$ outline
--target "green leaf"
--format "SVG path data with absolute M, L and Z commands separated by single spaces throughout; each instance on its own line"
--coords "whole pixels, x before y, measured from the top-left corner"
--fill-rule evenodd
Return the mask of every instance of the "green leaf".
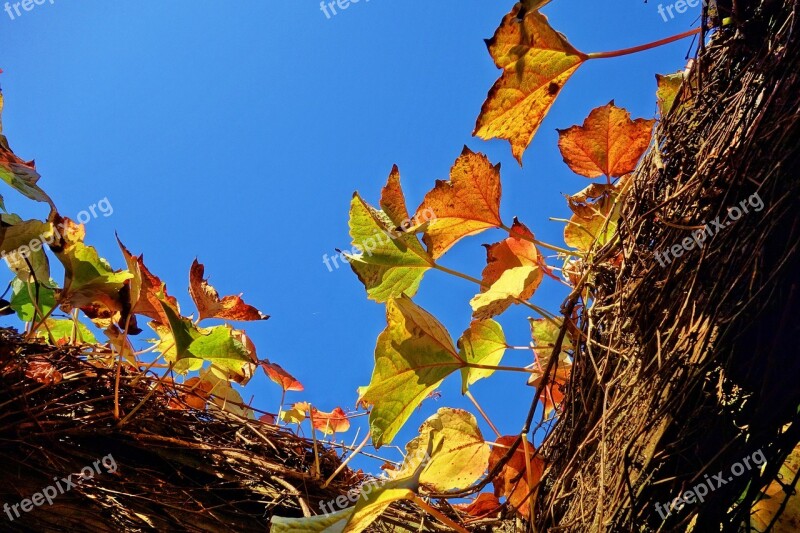
M 35 283 L 26 283 L 18 279 L 12 280 L 12 297 L 10 303 L 12 309 L 17 312 L 18 317 L 24 322 L 32 322 L 36 317 L 36 312 L 31 295 L 35 298 L 37 293 Z M 39 285 L 38 296 L 38 307 L 45 316 L 55 307 L 56 303 L 55 291 L 48 287 Z
M 353 509 L 345 509 L 334 513 L 304 518 L 286 518 L 276 516 L 272 518 L 270 529 L 271 533 L 342 533 L 348 521 L 353 513 Z
M 543 371 L 547 368 L 559 335 L 563 318 L 557 318 L 553 321 L 545 319 L 529 319 L 536 361 L 533 367 L 533 371 L 529 379 L 529 384 L 536 385 L 543 376 Z M 569 353 L 575 349 L 567 333 L 562 341 L 557 370 L 550 380 L 551 383 L 562 383 L 567 381 L 572 365 L 572 359 Z
M 495 366 L 499 365 L 507 347 L 502 327 L 493 320 L 480 320 L 471 323 L 458 342 L 461 358 L 468 363 Z M 462 375 L 462 393 L 466 393 L 470 385 L 493 374 L 495 370 L 465 367 L 461 369 Z
M 426 420 L 420 428 L 420 435 L 406 445 L 406 458 L 397 475 L 402 477 L 405 473 L 415 471 L 422 465 L 420 483 L 428 490 L 439 493 L 467 488 L 484 475 L 488 465 L 490 450 L 484 439 L 474 416 L 470 413 L 461 409 L 443 408 Z M 426 455 L 429 449 L 433 450 L 432 455 Z
M 425 250 L 416 235 L 396 230 L 397 226 L 385 213 L 370 206 L 356 192 L 351 202 L 349 226 L 354 248 L 363 252 L 357 254 L 345 253 L 353 270 L 365 286 L 370 299 L 381 302 L 404 295 L 414 296 L 425 273 L 433 264 L 433 260 Z
M 233 370 L 241 370 L 242 365 L 251 362 L 249 353 L 243 344 L 234 337 L 231 329 L 224 325 L 211 328 L 198 328 L 188 319 L 178 316 L 170 305 L 162 301 L 161 305 L 168 318 L 175 346 L 175 362 L 179 363 L 186 359 L 194 359 L 204 361 L 208 361 L 221 367 Z M 192 361 L 183 364 L 193 365 Z
M 449 374 L 457 370 L 463 365 L 447 331 L 434 317 L 405 297 L 389 300 L 386 307 L 387 327 L 378 338 L 375 353 L 375 366 L 370 384 L 363 392 L 361 402 L 373 405 L 369 418 L 373 440 L 376 447 L 389 443 L 416 408 L 442 381 Z
M 56 319 L 50 318 L 45 321 L 45 325 L 39 328 L 36 333 L 36 337 L 47 339 L 49 338 L 48 331 L 53 334 L 53 339 L 56 343 L 65 342 L 70 342 L 72 338 L 75 322 L 70 319 Z M 96 344 L 98 341 L 90 330 L 81 323 L 77 322 L 76 341 L 79 343 Z
M 679 93 L 684 80 L 684 72 L 681 71 L 674 74 L 666 75 L 662 75 L 656 74 L 657 84 L 658 84 L 657 95 L 661 117 L 667 116 L 671 110 Z

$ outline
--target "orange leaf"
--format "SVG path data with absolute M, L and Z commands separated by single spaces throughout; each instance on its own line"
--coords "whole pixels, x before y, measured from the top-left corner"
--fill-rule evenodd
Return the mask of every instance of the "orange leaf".
M 501 504 L 495 495 L 491 493 L 481 493 L 471 504 L 455 504 L 456 508 L 463 511 L 472 516 L 478 518 L 482 518 L 496 513 L 500 510 Z
M 295 391 L 299 392 L 304 390 L 303 385 L 279 365 L 265 361 L 260 363 L 268 377 L 274 382 L 281 386 L 284 391 Z
M 170 324 L 161 304 L 162 301 L 174 309 L 176 313 L 180 316 L 179 305 L 175 297 L 168 295 L 166 284 L 150 272 L 143 262 L 143 255 L 135 256 L 127 249 L 117 236 L 118 243 L 129 270 L 134 277 L 127 282 L 130 289 L 133 314 L 139 314 L 150 318 L 162 324 Z
M 199 410 L 205 410 L 207 402 L 214 387 L 213 384 L 198 377 L 194 377 L 184 381 L 184 387 L 190 389 L 181 395 L 181 400 L 189 407 Z
M 350 428 L 350 422 L 345 413 L 340 407 L 335 408 L 332 412 L 328 413 L 322 412 L 312 407 L 311 411 L 313 422 L 313 427 L 327 435 L 329 434 L 345 432 Z
M 590 178 L 594 178 L 603 175 L 610 177 L 618 177 L 633 171 L 642 155 L 649 145 L 654 121 L 640 118 L 632 122 L 629 111 L 615 106 L 613 100 L 608 104 L 592 110 L 581 126 L 573 126 L 565 130 L 559 130 L 559 148 L 566 163 L 575 173 Z
M 490 245 L 485 245 L 487 250 L 487 266 L 483 269 L 481 294 L 491 290 L 505 273 L 507 279 L 511 270 L 520 267 L 539 267 L 518 278 L 524 281 L 516 286 L 520 289 L 511 293 L 505 291 L 494 291 L 490 302 L 485 302 L 474 311 L 474 318 L 483 319 L 498 315 L 507 309 L 511 304 L 528 299 L 533 295 L 543 279 L 543 272 L 547 268 L 541 255 L 533 242 L 534 235 L 527 227 L 515 218 L 511 228 L 510 236 L 504 240 Z
M 526 471 L 526 462 L 523 445 L 520 445 L 498 475 L 493 479 L 494 491 L 495 496 L 506 497 L 509 503 L 524 517 L 529 518 L 528 496 L 532 488 L 528 483 L 528 477 Z M 518 437 L 515 436 L 502 436 L 495 441 L 502 446 L 493 446 L 489 459 L 488 471 L 492 471 Z M 532 474 L 532 483 L 537 484 L 541 478 L 544 468 L 544 461 L 540 456 L 536 455 L 530 458 Z M 532 452 L 536 449 L 529 442 L 529 448 Z
M 521 165 L 522 156 L 565 83 L 588 57 L 576 49 L 559 33 L 550 26 L 545 16 L 534 10 L 526 12 L 521 21 L 519 3 L 504 19 L 493 37 L 487 43 L 490 54 L 503 73 L 490 90 L 477 121 L 474 134 L 483 139 L 502 138 L 510 141 L 513 155 Z
M 440 257 L 461 238 L 478 233 L 487 229 L 502 226 L 499 211 L 501 191 L 499 165 L 493 166 L 485 155 L 473 152 L 465 146 L 463 152 L 452 167 L 449 181 L 437 180 L 434 188 L 427 193 L 422 203 L 417 210 L 416 220 L 430 220 L 423 239 L 433 259 Z M 422 216 L 426 211 L 429 216 Z
M 227 296 L 221 299 L 217 291 L 204 278 L 204 266 L 195 259 L 190 270 L 190 284 L 189 291 L 199 311 L 199 319 L 213 318 L 237 321 L 245 321 L 264 320 L 269 318 L 254 307 L 245 303 L 240 296 Z

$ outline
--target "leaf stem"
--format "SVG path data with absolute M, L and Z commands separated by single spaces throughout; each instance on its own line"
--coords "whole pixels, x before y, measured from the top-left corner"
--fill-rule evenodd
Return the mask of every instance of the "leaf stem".
M 494 432 L 499 439 L 502 435 L 494 424 L 480 405 L 468 389 L 464 394 L 473 404 L 484 419 L 490 427 Z
M 700 33 L 702 29 L 699 27 L 688 31 L 649 43 L 629 48 L 605 52 L 598 52 L 586 54 L 588 59 L 603 59 L 617 57 L 631 54 L 651 49 L 677 41 Z

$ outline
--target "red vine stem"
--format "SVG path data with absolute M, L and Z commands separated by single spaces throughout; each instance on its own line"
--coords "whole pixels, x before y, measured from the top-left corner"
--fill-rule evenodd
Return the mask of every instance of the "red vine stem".
M 599 52 L 587 54 L 587 59 L 601 59 L 617 57 L 627 55 L 654 48 L 680 40 L 700 33 L 702 28 L 696 28 L 679 34 L 649 43 L 629 48 L 606 52 Z

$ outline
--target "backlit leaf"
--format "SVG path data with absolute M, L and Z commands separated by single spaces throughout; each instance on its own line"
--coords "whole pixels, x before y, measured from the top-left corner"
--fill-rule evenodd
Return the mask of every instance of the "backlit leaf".
M 244 321 L 265 320 L 269 318 L 254 307 L 245 303 L 240 296 L 227 296 L 221 299 L 217 291 L 204 278 L 204 266 L 195 259 L 190 270 L 190 280 L 189 291 L 199 311 L 199 320 L 214 318 L 235 321 Z
M 521 163 L 523 153 L 532 140 L 547 113 L 566 82 L 588 57 L 573 47 L 562 35 L 551 28 L 546 17 L 535 10 L 529 10 L 519 19 L 521 5 L 517 5 L 504 19 L 492 39 L 487 42 L 489 51 L 498 68 L 503 69 L 503 73 L 490 90 L 477 121 L 474 134 L 483 139 L 502 138 L 510 141 L 514 157 Z
M 337 407 L 331 412 L 323 412 L 312 407 L 311 412 L 311 417 L 313 420 L 313 427 L 327 435 L 349 431 L 350 426 L 350 422 L 345 412 L 341 407 Z
M 284 391 L 295 391 L 299 392 L 304 390 L 303 385 L 295 378 L 280 366 L 280 365 L 266 361 L 262 361 L 261 365 L 268 377 L 274 382 L 281 386 Z
M 351 200 L 349 227 L 355 253 L 344 253 L 351 267 L 364 285 L 370 299 L 381 302 L 404 295 L 413 296 L 417 291 L 424 274 L 433 265 L 433 260 L 421 245 L 416 235 L 397 230 L 397 226 L 404 222 L 399 219 L 407 214 L 398 175 L 395 168 L 390 176 L 381 198 L 381 205 L 386 211 L 378 210 L 369 205 L 356 193 Z
M 418 220 L 424 211 L 434 215 L 425 232 L 423 239 L 431 255 L 435 259 L 441 256 L 458 241 L 467 236 L 476 234 L 487 229 L 503 226 L 499 213 L 501 189 L 499 165 L 492 165 L 485 155 L 472 152 L 466 147 L 454 164 L 448 181 L 437 180 L 434 188 L 427 193 L 422 203 L 417 210 Z
M 117 236 L 117 241 L 132 277 L 129 283 L 133 313 L 146 316 L 163 324 L 168 324 L 168 319 L 160 303 L 165 302 L 178 314 L 180 313 L 177 299 L 168 295 L 166 284 L 150 272 L 144 263 L 143 255 L 137 256 L 132 255 Z
M 449 374 L 459 369 L 462 363 L 446 329 L 431 315 L 406 297 L 388 300 L 386 308 L 387 327 L 378 338 L 375 353 L 375 365 L 369 386 L 362 390 L 360 402 L 373 406 L 369 417 L 373 440 L 376 447 L 389 443 L 416 408 L 441 382 Z
M 527 300 L 532 296 L 542 281 L 545 267 L 544 260 L 532 241 L 534 236 L 526 226 L 515 219 L 509 237 L 502 241 L 487 246 L 487 266 L 483 269 L 481 293 L 471 300 L 475 318 L 487 318 L 500 314 L 512 304 Z
M 38 292 L 38 297 L 37 306 L 43 315 L 47 315 L 49 311 L 55 307 L 56 303 L 55 291 L 49 287 L 38 285 L 38 291 L 35 283 L 27 283 L 15 278 L 12 282 L 12 297 L 10 303 L 11 308 L 16 312 L 21 321 L 28 322 L 33 321 L 36 316 L 36 308 L 33 303 Z M 41 319 L 42 315 L 37 317 Z
M 49 338 L 48 332 L 51 333 L 56 344 L 61 345 L 70 343 L 74 332 L 76 344 L 96 344 L 97 340 L 88 328 L 84 325 L 78 322 L 76 327 L 74 320 L 68 319 L 58 319 L 48 318 L 43 326 L 36 331 L 37 337 L 47 339 Z
M 481 518 L 493 515 L 499 512 L 502 505 L 494 494 L 490 493 L 481 493 L 471 504 L 456 504 L 453 506 L 475 518 Z
M 270 533 L 342 533 L 346 524 L 352 515 L 354 509 L 345 509 L 333 513 L 309 517 L 299 518 L 287 518 L 275 516 L 271 519 Z
M 544 372 L 550 363 L 551 356 L 559 335 L 563 318 L 555 318 L 555 322 L 545 319 L 530 319 L 535 358 L 528 384 L 537 388 L 541 385 Z M 548 416 L 564 398 L 563 389 L 569 382 L 573 362 L 570 353 L 574 348 L 568 331 L 562 342 L 557 365 L 551 373 L 547 384 L 541 392 L 540 399 L 545 407 L 545 414 Z
M 778 533 L 792 533 L 800 531 L 800 495 L 796 490 L 792 490 L 792 485 L 800 469 L 800 445 L 797 445 L 780 468 L 777 479 L 773 480 L 762 492 L 760 498 L 753 506 L 750 517 L 750 526 L 755 531 L 761 533 L 769 530 Z M 786 501 L 785 508 L 774 524 L 772 530 L 768 528 Z M 753 459 L 757 459 L 756 454 L 761 453 L 760 460 L 763 465 L 764 459 L 763 451 L 759 450 L 753 454 Z
M 302 423 L 306 418 L 306 413 L 307 409 L 305 404 L 296 404 L 289 410 L 281 411 L 280 416 L 281 420 L 287 423 Z
M 600 247 L 609 242 L 615 234 L 620 214 L 621 205 L 615 201 L 618 195 L 613 186 L 603 185 L 593 187 L 590 192 L 592 201 L 587 200 L 581 201 L 586 197 L 582 194 L 578 201 L 573 197 L 569 198 L 570 207 L 574 214 L 565 228 L 564 233 L 565 242 L 570 246 L 582 252 L 589 252 L 595 244 Z
M 667 116 L 673 107 L 674 103 L 680 92 L 685 76 L 684 71 L 680 71 L 674 74 L 663 75 L 656 74 L 657 84 L 658 84 L 657 95 L 660 113 L 662 118 Z
M 530 514 L 528 495 L 533 487 L 529 485 L 527 472 L 526 461 L 523 445 L 521 443 L 499 474 L 493 480 L 494 492 L 496 497 L 505 497 L 516 510 L 526 518 L 529 518 Z M 488 469 L 491 471 L 508 451 L 509 447 L 514 443 L 517 437 L 513 436 L 503 436 L 495 440 L 500 445 L 492 448 L 490 456 Z M 529 442 L 528 446 L 531 453 L 530 461 L 531 465 L 531 475 L 534 486 L 540 481 L 544 468 L 544 460 L 539 456 L 534 454 L 533 444 Z
M 495 366 L 499 365 L 507 347 L 504 334 L 500 324 L 492 320 L 479 320 L 471 323 L 458 342 L 461 358 L 468 363 Z M 464 367 L 460 370 L 462 374 L 462 393 L 466 393 L 470 385 L 493 374 L 495 370 Z
M 616 107 L 613 101 L 608 104 L 592 110 L 581 126 L 573 126 L 565 130 L 559 130 L 559 148 L 566 164 L 576 173 L 586 177 L 593 178 L 603 175 L 610 177 L 618 177 L 632 172 L 650 143 L 654 120 L 639 119 L 631 120 L 629 111 Z
M 483 476 L 487 467 L 490 451 L 472 413 L 459 409 L 443 408 L 424 422 L 419 429 L 420 435 L 406 445 L 406 457 L 401 469 L 394 475 L 399 476 L 407 475 L 422 466 L 420 482 L 427 490 L 435 492 L 444 492 L 466 488 Z M 427 449 L 433 450 L 431 456 L 427 455 Z

